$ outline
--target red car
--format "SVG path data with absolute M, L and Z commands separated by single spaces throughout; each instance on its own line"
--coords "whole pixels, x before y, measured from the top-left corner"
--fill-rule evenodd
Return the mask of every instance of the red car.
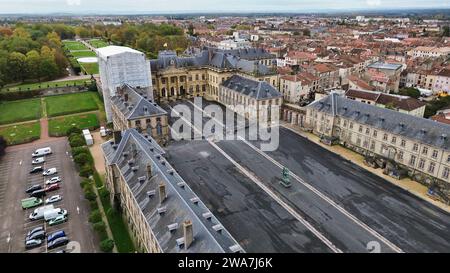
M 58 190 L 60 187 L 58 183 L 54 184 L 52 184 L 46 187 L 45 186 L 45 191 L 47 192 L 51 191 Z

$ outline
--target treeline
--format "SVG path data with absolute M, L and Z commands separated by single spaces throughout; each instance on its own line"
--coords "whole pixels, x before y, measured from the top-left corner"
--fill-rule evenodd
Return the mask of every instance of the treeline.
M 61 48 L 61 37 L 69 38 L 74 36 L 75 32 L 69 27 L 62 25 L 56 25 L 38 24 L 28 25 L 18 24 L 13 27 L 0 27 L 0 88 L 11 83 L 20 83 L 26 81 L 38 81 L 55 79 L 66 74 L 67 60 Z
M 144 52 L 148 55 L 149 58 L 156 58 L 158 51 L 168 49 L 175 50 L 179 53 L 184 51 L 189 46 L 189 42 L 182 28 L 169 24 L 154 24 L 150 23 L 140 24 L 130 24 L 126 23 L 119 26 L 109 25 L 86 25 L 75 27 L 74 31 L 80 38 L 94 38 L 101 37 L 114 44 L 119 45 L 128 46 Z

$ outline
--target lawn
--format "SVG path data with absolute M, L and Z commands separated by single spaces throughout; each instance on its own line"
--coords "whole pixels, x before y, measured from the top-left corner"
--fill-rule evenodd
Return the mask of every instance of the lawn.
M 97 56 L 95 52 L 88 50 L 86 51 L 76 51 L 69 53 L 72 55 L 76 58 L 87 57 L 95 57 Z
M 80 65 L 84 71 L 85 71 L 87 75 L 99 74 L 99 67 L 98 63 L 80 63 Z
M 36 121 L 34 122 L 26 123 L 17 125 L 13 125 L 4 127 L 0 127 L 0 135 L 4 136 L 6 140 L 8 145 L 12 145 L 21 144 L 29 142 L 36 140 L 40 138 L 40 123 Z
M 24 100 L 13 101 L 5 102 L 0 102 L 0 124 L 7 124 L 17 122 L 40 119 L 41 115 L 41 103 L 40 99 L 26 99 Z
M 51 88 L 65 86 L 76 86 L 89 85 L 91 82 L 91 80 L 87 80 L 84 79 L 80 80 L 74 80 L 62 81 L 56 82 L 52 81 L 37 83 L 27 83 L 13 86 L 5 87 L 0 90 L 3 92 L 7 92 L 24 91 L 40 89 L 47 88 Z
M 46 106 L 47 113 L 48 117 L 52 117 L 70 114 L 83 112 L 95 110 L 98 110 L 98 105 L 94 96 L 98 96 L 98 93 L 92 92 L 84 92 L 80 93 L 68 94 L 63 95 L 51 96 L 45 98 Z
M 119 253 L 131 253 L 135 251 L 134 245 L 128 230 L 124 221 L 120 213 L 115 210 L 111 210 L 111 204 L 108 196 L 104 197 L 99 196 L 108 221 L 117 249 Z M 97 186 L 104 183 L 96 180 L 100 179 L 99 178 L 99 174 L 94 175 L 95 182 Z
M 79 50 L 89 50 L 83 43 L 76 41 L 63 41 L 64 46 L 70 51 Z
M 96 114 L 92 113 L 87 114 L 73 115 L 59 117 L 55 118 L 49 119 L 49 136 L 62 136 L 66 135 L 67 130 L 72 127 L 77 127 L 81 129 L 85 129 L 87 128 L 91 129 L 95 129 L 99 127 L 99 122 Z
M 98 48 L 104 47 L 108 46 L 108 43 L 103 40 L 95 39 L 91 40 L 89 42 L 93 47 Z

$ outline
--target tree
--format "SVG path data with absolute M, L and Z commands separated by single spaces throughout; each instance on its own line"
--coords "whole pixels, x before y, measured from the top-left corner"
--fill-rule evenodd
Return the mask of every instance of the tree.
M 91 158 L 87 153 L 81 153 L 75 156 L 74 157 L 74 162 L 80 166 L 82 166 L 86 164 L 87 163 L 92 163 Z
M 5 154 L 6 146 L 7 148 L 7 143 L 4 137 L 0 135 L 0 157 L 4 155 Z
M 192 36 L 194 36 L 195 32 L 195 28 L 194 28 L 193 24 L 189 24 L 188 29 L 188 34 Z
M 78 135 L 82 133 L 82 130 L 80 128 L 73 126 L 74 127 L 70 127 L 66 132 L 66 133 L 69 137 L 73 135 L 71 134 L 78 134 Z
M 91 212 L 89 218 L 89 222 L 94 223 L 100 222 L 102 219 L 102 218 L 101 214 L 99 210 L 95 210 Z
M 415 88 L 410 87 L 408 88 L 404 88 L 399 90 L 399 94 L 402 95 L 411 97 L 416 99 L 420 97 L 420 92 L 419 90 Z
M 100 233 L 102 233 L 106 231 L 106 227 L 105 223 L 101 220 L 100 221 L 94 222 L 93 226 L 94 230 Z
M 87 164 L 86 164 L 82 166 L 80 170 L 79 175 L 82 177 L 88 177 L 92 175 L 93 175 L 93 169 L 91 165 Z
M 444 25 L 443 30 L 442 36 L 445 37 L 450 37 L 450 28 L 449 26 L 445 26 Z
M 26 58 L 26 63 L 27 77 L 33 79 L 38 79 L 40 83 L 41 69 L 40 71 L 41 59 L 40 54 L 36 50 L 32 50 L 27 53 Z
M 22 83 L 25 78 L 26 72 L 26 56 L 23 54 L 19 52 L 13 52 L 9 54 L 7 61 L 7 65 L 8 69 L 9 77 L 12 81 L 16 81 L 20 80 Z
M 73 137 L 69 139 L 70 146 L 73 147 L 77 147 L 84 146 L 85 142 L 80 135 L 77 135 L 73 136 Z
M 107 239 L 100 242 L 100 249 L 104 252 L 109 253 L 113 250 L 114 246 L 114 241 L 110 239 Z

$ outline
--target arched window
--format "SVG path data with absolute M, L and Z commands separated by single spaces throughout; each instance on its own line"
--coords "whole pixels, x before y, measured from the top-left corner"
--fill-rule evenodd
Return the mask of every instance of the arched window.
M 175 94 L 174 95 L 175 92 L 174 87 L 171 87 L 170 92 L 170 96 L 174 96 Z
M 166 90 L 167 89 L 163 88 L 161 90 L 161 95 L 162 97 L 166 97 Z

